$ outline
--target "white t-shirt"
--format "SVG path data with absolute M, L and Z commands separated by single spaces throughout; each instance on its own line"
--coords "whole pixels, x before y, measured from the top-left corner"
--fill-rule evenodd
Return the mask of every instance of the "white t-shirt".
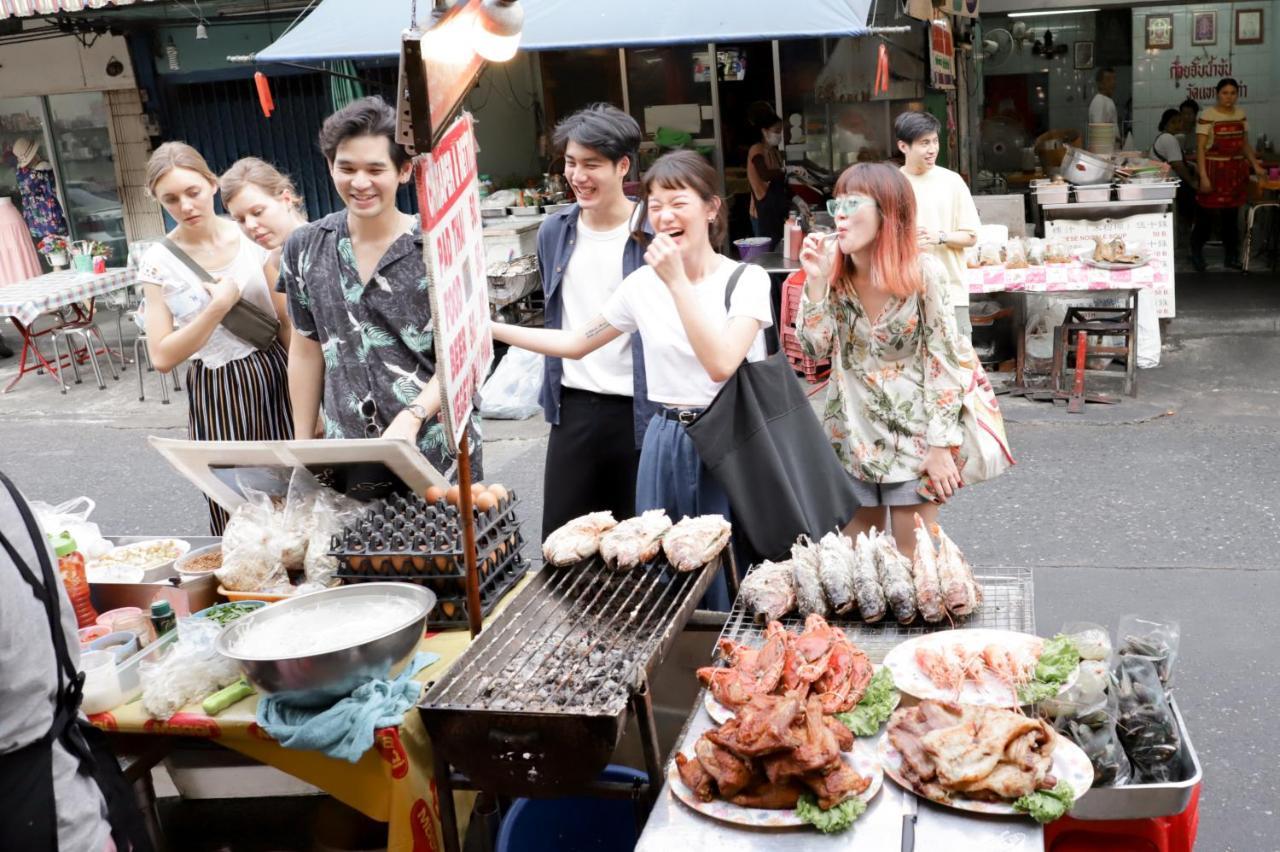
M 561 283 L 563 302 L 563 328 L 574 329 L 583 326 L 600 315 L 605 304 L 623 282 L 623 254 L 631 233 L 630 221 L 608 231 L 595 231 L 586 226 L 580 217 L 577 222 L 576 241 Z M 631 397 L 634 393 L 631 337 L 622 336 L 580 360 L 564 359 L 563 364 L 563 386 L 596 393 Z
M 913 188 L 917 204 L 917 227 L 925 228 L 932 233 L 943 231 L 977 234 L 981 221 L 968 187 L 958 173 L 935 165 L 923 174 L 911 174 L 905 167 L 901 171 Z M 944 245 L 929 246 L 928 251 L 941 262 L 946 272 L 952 304 L 956 306 L 968 306 L 969 295 L 964 276 L 963 250 Z
M 1156 138 L 1152 147 L 1153 155 L 1167 163 L 1181 162 L 1183 158 L 1182 150 L 1177 138 L 1168 132 L 1162 132 Z
M 673 406 L 704 407 L 712 401 L 724 382 L 714 382 L 699 361 L 687 336 L 668 287 L 649 266 L 644 266 L 629 275 L 600 312 L 610 325 L 625 333 L 639 332 L 642 336 L 648 395 L 653 402 Z M 769 276 L 762 267 L 747 264 L 737 283 L 727 313 L 724 301 L 728 281 L 738 263 L 722 256 L 718 268 L 693 286 L 698 302 L 704 313 L 725 326 L 733 317 L 744 316 L 760 321 L 762 330 L 772 324 Z M 764 338 L 761 332 L 750 347 L 746 360 L 757 361 L 767 356 Z
M 166 304 L 174 320 L 175 328 L 182 328 L 212 301 L 198 277 L 161 244 L 157 242 L 148 249 L 139 266 L 138 279 L 141 283 L 162 285 Z M 269 252 L 241 233 L 238 252 L 230 263 L 221 268 L 205 270 L 215 278 L 228 277 L 239 284 L 243 298 L 274 316 L 276 312 L 265 279 L 264 268 Z M 219 324 L 203 347 L 192 356 L 208 368 L 215 369 L 252 354 L 256 349 Z

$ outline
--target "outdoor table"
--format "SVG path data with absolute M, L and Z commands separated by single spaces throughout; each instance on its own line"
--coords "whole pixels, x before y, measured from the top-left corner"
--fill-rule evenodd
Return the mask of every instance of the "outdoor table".
M 1025 373 L 1026 351 L 1026 294 L 1077 297 L 1116 295 L 1123 296 L 1133 313 L 1135 327 L 1130 346 L 1137 351 L 1137 313 L 1139 306 L 1139 293 L 1162 283 L 1160 270 L 1150 264 L 1131 269 L 1108 270 L 1090 266 L 1077 260 L 1067 264 L 1050 264 L 1013 269 L 998 265 L 965 269 L 965 280 L 971 295 L 977 295 L 1002 292 L 1020 295 L 1015 319 L 1017 352 L 1014 383 L 1008 391 L 1016 395 L 1026 392 Z M 1156 347 L 1159 347 L 1157 324 L 1154 329 L 1143 331 L 1157 335 Z
M 42 314 L 69 306 L 74 306 L 77 322 L 92 322 L 96 297 L 131 287 L 137 283 L 135 272 L 125 267 L 95 274 L 65 270 L 47 274 L 21 282 L 0 287 L 0 317 L 8 317 L 21 336 L 23 344 L 18 373 L 4 389 L 5 394 L 13 389 L 26 373 L 45 369 L 58 382 L 58 370 L 63 364 L 53 365 L 38 349 L 37 338 L 56 331 L 56 326 L 37 332 L 33 325 Z M 79 307 L 81 302 L 89 302 L 87 309 Z M 29 353 L 34 363 L 28 364 Z
M 198 738 L 222 745 L 319 788 L 368 817 L 388 824 L 388 852 L 414 852 L 444 848 L 439 819 L 440 809 L 431 744 L 416 708 L 407 710 L 402 726 L 377 730 L 374 745 L 355 765 L 317 752 L 285 748 L 273 740 L 255 721 L 260 695 L 255 693 L 212 717 L 204 713 L 197 701 L 166 720 L 152 720 L 143 709 L 139 699 L 88 719 L 96 726 L 109 733 Z M 465 649 L 471 640 L 466 629 L 426 633 L 415 650 L 439 654 L 441 659 L 419 672 L 414 679 L 423 684 L 439 677 Z M 475 793 L 455 793 L 455 812 L 468 815 Z M 525 577 L 485 621 L 491 622 L 529 578 Z

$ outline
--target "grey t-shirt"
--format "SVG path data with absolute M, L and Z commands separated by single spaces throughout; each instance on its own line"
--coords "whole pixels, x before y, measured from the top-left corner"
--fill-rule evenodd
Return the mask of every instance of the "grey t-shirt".
M 57 662 L 45 610 L 4 549 L 0 547 L 0 754 L 8 754 L 43 738 L 53 724 L 57 678 Z M 101 852 L 107 847 L 110 834 L 105 803 L 93 779 L 78 772 L 78 761 L 59 744 L 53 746 L 53 776 L 60 852 Z M 7 488 L 0 484 L 0 528 L 40 581 L 42 573 L 23 520 Z M 76 620 L 64 588 L 58 583 L 62 627 L 72 659 L 78 665 L 79 649 Z

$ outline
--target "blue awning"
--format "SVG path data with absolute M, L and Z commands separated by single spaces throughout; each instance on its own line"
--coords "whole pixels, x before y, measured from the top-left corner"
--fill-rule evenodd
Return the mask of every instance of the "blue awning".
M 870 0 L 801 0 L 785 4 L 775 0 L 522 0 L 526 17 L 520 49 L 530 51 L 606 47 L 650 46 L 684 43 L 723 43 L 799 38 L 853 36 L 865 32 Z M 342 59 L 392 58 L 399 56 L 401 32 L 409 26 L 409 0 L 323 0 L 304 20 L 255 56 L 259 63 L 324 61 Z

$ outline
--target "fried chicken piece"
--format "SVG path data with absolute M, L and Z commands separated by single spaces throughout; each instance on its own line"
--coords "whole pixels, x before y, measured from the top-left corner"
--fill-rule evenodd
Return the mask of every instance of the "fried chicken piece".
M 749 808 L 788 810 L 794 808 L 804 791 L 803 786 L 790 782 L 777 784 L 760 779 L 758 782 L 735 796 L 726 798 L 733 804 Z
M 818 806 L 825 810 L 835 806 L 853 796 L 860 794 L 870 786 L 871 779 L 859 775 L 853 768 L 839 760 L 837 764 L 822 774 L 812 774 L 802 778 L 803 783 L 811 789 L 818 798 Z
M 711 514 L 690 518 L 684 518 L 667 532 L 662 541 L 662 548 L 668 560 L 677 571 L 686 572 L 702 567 L 717 557 L 729 541 L 732 526 L 722 515 Z
M 851 730 L 832 715 L 824 715 L 824 722 L 836 738 L 838 747 L 841 752 L 847 752 L 852 750 L 855 744 L 855 738 Z
M 792 729 L 792 723 L 803 710 L 801 701 L 794 693 L 782 696 L 754 695 L 748 704 L 738 709 L 734 718 L 706 734 L 713 742 L 744 758 L 754 758 L 795 748 L 800 744 L 800 738 Z
M 694 748 L 695 754 L 702 767 L 714 780 L 721 796 L 726 798 L 735 795 L 752 782 L 753 770 L 750 762 L 739 757 L 713 742 L 704 735 L 696 741 Z
M 837 737 L 825 722 L 820 699 L 812 694 L 805 709 L 803 726 L 796 725 L 799 743 L 792 751 L 767 758 L 764 762 L 765 772 L 770 781 L 776 782 L 823 770 L 840 761 L 840 749 Z
M 710 802 L 716 797 L 711 776 L 707 773 L 698 759 L 690 759 L 681 752 L 677 752 L 675 759 L 680 777 L 683 782 L 694 794 L 699 801 Z

